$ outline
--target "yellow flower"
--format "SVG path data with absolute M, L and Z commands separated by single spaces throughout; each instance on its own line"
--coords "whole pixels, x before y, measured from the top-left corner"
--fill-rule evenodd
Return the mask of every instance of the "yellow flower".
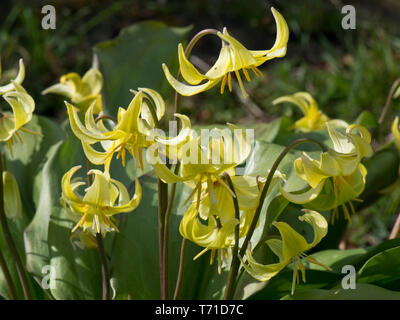
M 32 97 L 27 93 L 23 87 L 13 80 L 10 87 L 6 86 L 2 87 L 3 88 L 7 87 L 7 89 L 2 89 L 6 92 L 2 94 L 3 97 L 12 108 L 12 112 L 8 111 L 0 111 L 0 141 L 5 142 L 10 152 L 11 156 L 13 155 L 12 147 L 16 136 L 21 143 L 23 142 L 22 138 L 19 133 L 18 130 L 34 134 L 38 134 L 23 127 L 32 119 L 32 115 L 35 108 L 35 103 Z M 12 85 L 12 89 L 10 89 Z
M 312 226 L 314 233 L 314 240 L 309 244 L 304 237 L 297 232 L 285 222 L 273 222 L 273 225 L 280 231 L 281 239 L 270 239 L 265 242 L 275 255 L 279 258 L 279 262 L 271 264 L 265 265 L 258 263 L 253 257 L 250 248 L 246 252 L 247 264 L 241 259 L 243 266 L 251 276 L 260 281 L 267 281 L 276 275 L 289 264 L 293 262 L 293 277 L 291 294 L 294 293 L 296 282 L 299 283 L 299 279 L 298 268 L 301 272 L 303 282 L 305 282 L 305 269 L 301 259 L 306 258 L 309 262 L 320 265 L 330 270 L 328 267 L 320 263 L 314 258 L 304 253 L 309 250 L 319 243 L 326 235 L 328 230 L 328 225 L 324 217 L 318 212 L 304 209 L 305 215 L 299 216 L 299 220 L 304 221 Z
M 247 69 L 252 70 L 257 77 L 262 73 L 257 67 L 269 60 L 279 57 L 283 57 L 286 53 L 286 46 L 288 41 L 289 33 L 288 27 L 286 21 L 278 11 L 273 8 L 271 8 L 276 23 L 277 29 L 276 39 L 272 48 L 268 50 L 248 50 L 237 40 L 231 36 L 225 27 L 222 33 L 218 32 L 217 36 L 222 40 L 222 47 L 218 58 L 214 65 L 204 74 L 200 73 L 189 61 L 185 55 L 181 43 L 178 48 L 179 64 L 181 73 L 184 79 L 188 84 L 182 83 L 172 76 L 165 64 L 163 64 L 163 69 L 167 79 L 171 86 L 180 94 L 184 96 L 191 96 L 210 89 L 222 80 L 221 89 L 221 93 L 223 93 L 227 81 L 230 92 L 231 90 L 231 72 L 234 72 L 238 80 L 243 95 L 246 99 L 247 94 L 244 88 L 239 71 L 242 70 L 246 80 L 251 81 Z
M 244 237 L 247 233 L 254 216 L 255 211 L 259 203 L 260 191 L 266 179 L 249 176 L 233 176 L 231 179 L 235 190 L 240 212 L 240 220 L 235 219 L 235 211 L 233 201 L 233 193 L 227 185 L 218 181 L 214 182 L 210 187 L 204 186 L 204 191 L 199 195 L 199 199 L 194 199 L 182 219 L 180 225 L 180 232 L 183 237 L 205 248 L 199 254 L 194 257 L 194 260 L 206 252 L 210 250 L 211 254 L 210 264 L 212 264 L 217 251 L 218 265 L 218 271 L 221 272 L 222 256 L 224 252 L 226 258 L 230 255 L 228 249 L 233 247 L 235 238 L 234 235 L 235 228 L 239 223 L 239 238 Z M 269 191 L 277 184 L 278 178 L 284 178 L 279 172 L 276 172 Z
M 302 132 L 307 132 L 324 129 L 326 128 L 326 121 L 332 126 L 339 127 L 347 127 L 348 125 L 346 122 L 338 119 L 330 120 L 323 112 L 318 109 L 318 104 L 310 94 L 306 92 L 298 92 L 292 95 L 283 96 L 277 99 L 272 102 L 274 105 L 286 102 L 292 103 L 296 105 L 301 111 L 305 116 L 298 120 L 294 123 L 294 128 Z
M 136 209 L 141 200 L 142 194 L 142 190 L 139 181 L 135 179 L 135 194 L 131 199 L 125 186 L 120 182 L 114 179 L 110 178 L 107 171 L 103 172 L 96 170 L 90 170 L 87 175 L 94 175 L 93 183 L 89 187 L 85 189 L 85 195 L 82 197 L 75 192 L 77 188 L 85 184 L 85 182 L 79 181 L 71 182 L 72 177 L 82 166 L 75 166 L 68 171 L 62 178 L 62 195 L 61 202 L 67 213 L 71 216 L 73 220 L 78 222 L 71 232 L 74 232 L 78 227 L 82 226 L 84 231 L 89 229 L 92 232 L 105 234 L 105 232 L 114 230 L 118 231 L 113 216 L 116 214 L 130 212 Z
M 125 165 L 125 150 L 127 150 L 143 168 L 142 149 L 149 146 L 154 140 L 151 130 L 155 128 L 155 120 L 152 115 L 152 109 L 154 104 L 154 115 L 158 121 L 162 118 L 165 112 L 165 104 L 163 99 L 156 91 L 146 88 L 139 88 L 127 109 L 119 108 L 118 112 L 117 123 L 112 130 L 107 129 L 104 123 L 103 119 L 96 121 L 94 115 L 94 104 L 86 110 L 85 120 L 85 124 L 81 123 L 77 110 L 73 105 L 66 103 L 72 131 L 81 141 L 86 156 L 92 164 L 100 165 L 104 165 L 108 168 L 114 153 L 117 153 L 117 158 L 121 157 L 123 165 Z M 91 146 L 99 141 L 104 152 L 98 151 Z M 181 114 L 177 117 L 185 118 Z
M 97 68 L 91 68 L 85 73 L 83 77 L 76 73 L 69 73 L 60 77 L 60 83 L 51 86 L 42 92 L 44 94 L 52 93 L 68 97 L 71 101 L 80 111 L 85 112 L 94 102 L 95 104 L 93 112 L 98 115 L 102 110 L 102 99 L 101 92 L 103 85 L 103 76 Z
M 13 174 L 7 171 L 3 171 L 2 177 L 3 181 L 3 189 L 4 209 L 5 213 L 8 218 L 17 218 L 22 216 L 22 204 L 19 190 L 17 182 Z
M 366 169 L 360 162 L 363 157 L 369 156 L 372 152 L 371 145 L 371 136 L 367 129 L 358 125 L 352 125 L 347 128 L 345 135 L 332 128 L 327 124 L 329 134 L 333 143 L 333 148 L 325 152 L 321 153 L 319 161 L 313 159 L 305 153 L 295 160 L 294 165 L 295 170 L 298 175 L 309 184 L 310 189 L 303 193 L 288 193 L 279 186 L 282 195 L 290 201 L 299 204 L 304 204 L 313 209 L 322 211 L 326 210 L 335 209 L 334 214 L 337 214 L 337 208 L 341 204 L 348 220 L 351 221 L 349 213 L 345 203 L 349 202 L 350 208 L 354 212 L 353 206 L 350 200 L 356 199 L 361 193 L 365 186 Z M 358 134 L 352 131 L 358 130 Z
M 245 130 L 240 129 L 231 125 L 234 130 L 224 129 L 214 129 L 210 131 L 209 139 L 204 143 L 205 138 L 200 136 L 196 137 L 195 132 L 191 131 L 190 135 L 182 134 L 186 140 L 180 139 L 170 139 L 156 138 L 157 144 L 162 148 L 162 146 L 173 147 L 179 145 L 175 150 L 175 154 L 169 150 L 164 152 L 170 157 L 180 162 L 180 170 L 178 176 L 174 173 L 164 164 L 159 161 L 153 163 L 153 167 L 158 177 L 165 183 L 170 183 L 185 182 L 189 187 L 193 188 L 192 196 L 197 192 L 201 193 L 204 182 L 211 191 L 213 183 L 217 181 L 222 184 L 226 184 L 222 181 L 222 176 L 226 171 L 231 177 L 235 175 L 235 167 L 245 161 L 251 150 L 250 142 L 246 135 Z

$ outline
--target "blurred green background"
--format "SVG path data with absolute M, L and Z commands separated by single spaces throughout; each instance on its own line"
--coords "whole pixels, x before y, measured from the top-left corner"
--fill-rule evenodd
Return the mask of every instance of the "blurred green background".
M 357 1 L 323 0 L 286 0 L 276 1 L 254 0 L 211 0 L 193 1 L 163 0 L 151 1 L 62 0 L 58 1 L 0 1 L 0 51 L 4 72 L 0 82 L 5 82 L 17 72 L 17 60 L 22 57 L 28 69 L 24 85 L 36 101 L 36 113 L 54 118 L 61 122 L 66 116 L 62 97 L 52 95 L 42 96 L 41 91 L 59 80 L 60 75 L 72 71 L 82 74 L 92 65 L 93 47 L 97 43 L 115 38 L 123 28 L 140 21 L 151 20 L 162 21 L 170 26 L 182 27 L 192 25 L 191 36 L 205 28 L 215 28 L 221 30 L 224 26 L 249 49 L 270 49 L 275 39 L 275 24 L 269 8 L 273 6 L 280 11 L 288 22 L 290 33 L 287 55 L 282 59 L 277 59 L 265 64 L 261 68 L 265 77 L 252 79 L 246 86 L 251 99 L 243 104 L 238 93 L 219 95 L 216 89 L 182 101 L 182 111 L 190 116 L 193 122 L 200 124 L 235 122 L 240 123 L 266 122 L 282 115 L 300 117 L 300 112 L 288 106 L 272 106 L 271 101 L 280 96 L 300 91 L 308 91 L 315 97 L 323 111 L 332 118 L 341 118 L 349 122 L 353 122 L 362 110 L 368 110 L 378 118 L 392 84 L 400 74 L 400 1 L 392 0 Z M 347 246 L 355 246 L 373 244 L 387 238 L 398 208 L 399 194 L 393 194 L 355 217 L 353 225 L 349 227 L 346 238 Z M 210 65 L 214 62 L 219 51 L 220 41 L 206 38 L 193 51 L 194 61 Z M 42 30 L 41 25 L 41 7 L 46 4 L 54 5 L 57 12 L 56 30 Z M 343 30 L 341 26 L 341 8 L 346 4 L 354 5 L 357 13 L 356 30 Z M 386 122 L 379 130 L 387 133 L 394 115 L 398 110 L 399 101 L 394 101 Z M 169 103 L 173 103 L 173 89 L 166 98 Z

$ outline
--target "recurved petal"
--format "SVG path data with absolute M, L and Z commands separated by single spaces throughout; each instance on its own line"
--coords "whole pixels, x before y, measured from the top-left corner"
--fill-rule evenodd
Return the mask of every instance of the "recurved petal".
M 97 206 L 102 207 L 111 206 L 110 187 L 110 182 L 107 178 L 105 174 L 98 170 L 93 169 L 88 172 L 88 175 L 94 175 L 94 180 L 92 184 L 85 190 L 86 192 L 82 202 L 89 204 L 93 206 Z
M 293 258 L 298 256 L 301 253 L 308 250 L 310 247 L 305 238 L 296 231 L 288 224 L 285 222 L 279 222 L 275 221 L 273 224 L 279 231 L 281 235 L 283 243 L 283 250 L 282 255 L 286 263 L 289 263 Z
M 156 138 L 155 140 L 159 143 L 170 146 L 177 146 L 181 144 L 186 141 L 189 137 L 191 133 L 191 125 L 190 118 L 185 115 L 177 113 L 174 113 L 175 117 L 180 119 L 181 121 L 181 129 L 179 133 L 176 137 L 169 138 L 165 138 L 161 136 L 157 137 Z
M 133 133 L 138 132 L 139 128 L 139 117 L 141 112 L 143 95 L 142 91 L 139 91 L 134 97 L 131 101 L 125 113 L 120 113 L 124 115 L 119 116 L 117 128 L 122 131 L 128 133 Z
M 4 94 L 4 99 L 8 102 L 13 110 L 15 125 L 15 131 L 20 128 L 31 120 L 35 104 L 31 96 L 23 92 L 11 91 Z
M 159 163 L 154 163 L 153 166 L 155 172 L 158 177 L 165 183 L 174 183 L 181 182 L 187 180 L 188 180 L 192 177 L 188 177 L 182 178 L 179 176 L 174 174 L 165 164 Z
M 81 199 L 74 193 L 74 189 L 71 184 L 71 180 L 72 176 L 83 166 L 78 165 L 80 166 L 75 166 L 68 171 L 68 172 L 64 174 L 61 184 L 62 188 L 62 198 L 68 202 L 71 201 L 78 203 L 81 203 Z
M 178 81 L 175 77 L 172 76 L 167 67 L 164 63 L 163 65 L 163 69 L 166 77 L 171 86 L 180 94 L 184 96 L 191 96 L 200 93 L 209 89 L 216 85 L 219 82 L 220 78 L 214 79 L 216 80 L 209 80 L 203 84 L 191 86 Z
M 129 212 L 135 210 L 140 203 L 140 202 L 142 198 L 142 189 L 140 183 L 138 179 L 135 179 L 135 193 L 133 197 L 129 200 L 129 196 L 128 192 L 126 188 L 123 184 L 118 181 L 114 180 L 112 180 L 117 186 L 120 192 L 119 197 L 119 202 L 118 206 L 113 206 L 109 211 L 110 214 L 115 214 L 125 212 Z
M 107 140 L 108 138 L 103 136 L 100 134 L 94 133 L 90 131 L 84 126 L 79 118 L 77 108 L 67 102 L 65 102 L 67 109 L 71 128 L 74 133 L 81 141 L 85 141 L 86 143 L 93 144 L 102 140 Z
M 273 14 L 276 24 L 277 30 L 275 42 L 272 48 L 268 50 L 261 50 L 251 51 L 252 55 L 256 58 L 257 62 L 256 66 L 260 65 L 266 61 L 278 57 L 283 57 L 286 53 L 287 48 L 287 44 L 289 37 L 289 29 L 287 24 L 285 20 L 281 14 L 277 10 L 272 7 L 271 10 Z
M 311 188 L 307 191 L 302 193 L 293 193 L 287 192 L 282 188 L 281 184 L 278 184 L 279 189 L 282 196 L 291 202 L 297 204 L 304 204 L 309 202 L 317 198 L 321 191 L 324 185 L 325 180 L 321 182 L 314 188 Z
M 212 78 L 220 77 L 228 71 L 233 71 L 248 67 L 257 64 L 255 59 L 249 50 L 245 48 L 242 44 L 228 33 L 226 28 L 224 28 L 223 33 L 216 34 L 224 41 L 230 45 L 228 46 L 223 46 L 222 50 L 227 50 L 228 54 L 220 55 L 225 58 L 220 60 L 222 61 L 216 63 L 213 68 L 211 68 L 209 72 L 207 72 L 206 76 Z M 217 72 L 218 69 L 221 72 Z
M 195 85 L 199 84 L 202 80 L 207 79 L 204 75 L 199 72 L 187 58 L 184 52 L 184 50 L 182 45 L 181 42 L 178 46 L 179 65 L 182 76 L 186 82 L 187 82 L 191 85 Z
M 92 95 L 96 95 L 100 93 L 102 89 L 103 85 L 103 77 L 101 73 L 98 69 L 92 68 L 85 73 L 85 74 L 82 79 L 82 83 L 90 88 L 90 94 Z
M 306 209 L 303 209 L 304 215 L 298 217 L 300 221 L 304 221 L 311 225 L 313 229 L 314 233 L 314 238 L 313 242 L 309 245 L 309 249 L 313 247 L 321 241 L 326 235 L 328 231 L 328 224 L 325 218 L 319 213 L 318 212 Z
M 73 94 L 73 92 L 71 88 L 71 86 L 61 83 L 56 83 L 58 84 L 55 84 L 42 91 L 42 93 L 43 95 L 48 94 L 57 94 L 68 97 L 68 98 L 72 98 Z
M 19 62 L 19 70 L 17 75 L 15 79 L 14 80 L 17 84 L 21 84 L 23 81 L 25 77 L 25 67 L 23 61 L 23 59 L 20 59 Z M 14 86 L 12 82 L 8 84 L 0 87 L 0 95 L 1 95 L 7 92 L 14 90 Z M 0 65 L 0 70 L 1 70 L 1 66 Z M 1 75 L 1 71 L 0 72 Z
M 138 88 L 139 91 L 142 91 L 150 97 L 154 103 L 156 110 L 155 110 L 158 120 L 162 120 L 161 119 L 165 113 L 165 102 L 161 95 L 156 91 L 152 89 L 146 88 Z
M 291 95 L 287 95 L 289 96 L 283 96 L 276 99 L 272 101 L 273 105 L 274 105 L 282 103 L 287 102 L 294 104 L 299 107 L 299 108 L 305 116 L 306 114 L 309 106 L 305 100 L 304 102 L 304 100 Z
M 320 169 L 320 163 L 315 160 L 310 158 L 307 154 L 303 152 L 300 158 L 299 162 L 297 158 L 295 161 L 295 169 L 296 173 L 306 181 L 307 181 L 312 188 L 316 188 L 319 183 L 329 176 L 329 174 L 327 174 Z
M 251 276 L 260 281 L 267 281 L 276 275 L 288 264 L 284 261 L 279 263 L 273 264 L 264 265 L 257 262 L 252 255 L 251 251 L 248 249 L 246 252 L 247 263 L 245 263 L 239 255 L 242 265 Z

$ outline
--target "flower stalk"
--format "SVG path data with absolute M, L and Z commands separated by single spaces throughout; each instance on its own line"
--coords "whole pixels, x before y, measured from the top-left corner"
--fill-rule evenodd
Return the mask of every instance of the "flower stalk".
M 228 276 L 225 292 L 224 300 L 229 300 L 233 299 L 236 286 L 236 280 L 240 264 L 240 261 L 238 256 L 239 248 L 239 229 L 240 213 L 238 201 L 235 189 L 233 185 L 232 180 L 229 175 L 225 172 L 224 177 L 226 178 L 229 187 L 233 193 L 232 198 L 235 210 L 235 219 L 237 219 L 238 223 L 235 227 L 235 241 L 234 246 L 232 252 L 232 258 L 231 267 Z
M 325 148 L 324 145 L 317 141 L 313 139 L 307 138 L 303 138 L 296 140 L 287 146 L 281 153 L 275 161 L 271 169 L 268 174 L 267 178 L 260 195 L 260 200 L 247 234 L 243 243 L 238 253 L 235 258 L 243 257 L 245 254 L 248 246 L 256 227 L 258 221 L 260 216 L 262 207 L 275 173 L 279 165 L 284 158 L 293 148 L 302 143 L 310 142 L 317 144 L 324 152 Z M 234 293 L 238 278 L 237 275 L 240 267 L 240 263 L 234 263 L 235 260 L 232 260 L 232 263 L 228 278 L 228 282 L 226 288 L 225 299 L 233 299 Z M 235 245 L 236 247 L 236 240 Z
M 0 252 L 0 267 L 3 273 L 9 292 L 11 301 L 16 299 L 16 294 L 15 287 L 13 282 L 8 268 L 5 260 L 1 251 Z
M 103 239 L 103 237 L 101 233 L 96 233 L 96 238 L 97 248 L 101 265 L 102 277 L 102 300 L 109 300 L 109 277 L 107 260 L 104 248 Z M 89 188 L 92 185 L 93 181 L 93 176 L 89 174 L 88 177 L 88 184 Z M 89 161 L 87 161 L 87 168 L 89 172 L 91 168 L 91 165 Z

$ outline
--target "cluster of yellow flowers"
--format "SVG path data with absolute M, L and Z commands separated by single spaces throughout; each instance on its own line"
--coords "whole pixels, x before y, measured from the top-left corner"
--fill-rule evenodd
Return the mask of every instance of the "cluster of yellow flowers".
M 201 138 L 195 135 L 188 117 L 182 114 L 174 114 L 181 121 L 181 128 L 176 137 L 166 137 L 153 133 L 165 113 L 165 103 L 160 94 L 150 88 L 137 88 L 127 109 L 119 108 L 117 118 L 113 124 L 103 113 L 101 91 L 103 83 L 103 77 L 97 68 L 92 68 L 81 78 L 78 74 L 70 73 L 61 77 L 60 83 L 52 86 L 43 92 L 64 95 L 70 99 L 70 103 L 66 102 L 71 128 L 82 144 L 86 157 L 92 164 L 104 166 L 104 171 L 90 170 L 87 175 L 94 176 L 93 183 L 84 190 L 85 194 L 81 197 L 77 190 L 84 182 L 71 180 L 74 174 L 81 166 L 72 167 L 62 178 L 62 203 L 66 210 L 77 223 L 73 231 L 80 227 L 91 233 L 103 233 L 118 229 L 114 214 L 133 211 L 140 204 L 142 193 L 140 183 L 136 180 L 135 194 L 131 199 L 124 184 L 110 177 L 110 164 L 115 153 L 125 166 L 127 150 L 133 157 L 137 165 L 143 168 L 143 150 L 154 148 L 156 161 L 152 165 L 157 176 L 166 184 L 183 182 L 192 190 L 186 202 L 191 202 L 181 221 L 179 229 L 182 236 L 205 248 L 195 258 L 207 251 L 211 251 L 211 264 L 217 252 L 218 268 L 220 272 L 223 259 L 228 259 L 235 242 L 235 228 L 239 227 L 239 240 L 247 235 L 260 202 L 261 191 L 267 178 L 236 174 L 236 167 L 248 159 L 251 149 L 244 130 L 231 125 L 232 136 L 228 137 L 220 130 L 214 129 L 220 134 L 211 139 L 206 146 L 201 144 Z M 286 177 L 277 170 L 268 191 L 277 184 L 282 195 L 291 202 L 304 205 L 305 214 L 298 218 L 312 226 L 315 238 L 311 244 L 285 222 L 273 222 L 281 235 L 281 239 L 270 239 L 266 243 L 279 259 L 279 263 L 262 265 L 255 260 L 249 248 L 246 253 L 246 262 L 240 257 L 243 267 L 255 278 L 261 281 L 267 281 L 290 263 L 294 263 L 294 275 L 293 286 L 299 280 L 298 269 L 304 274 L 304 267 L 301 260 L 306 257 L 305 252 L 316 245 L 327 233 L 328 225 L 324 217 L 318 212 L 342 207 L 350 221 L 350 216 L 346 204 L 353 208 L 351 201 L 357 198 L 365 187 L 366 168 L 360 163 L 362 158 L 372 153 L 370 132 L 361 126 L 349 125 L 341 120 L 331 120 L 319 110 L 316 101 L 306 91 L 276 99 L 273 104 L 289 102 L 298 106 L 305 116 L 294 124 L 294 129 L 305 132 L 327 128 L 334 147 L 322 153 L 318 162 L 305 153 L 293 163 L 296 173 L 310 185 L 307 191 L 300 193 L 289 193 L 281 186 Z M 277 28 L 276 41 L 270 50 L 248 50 L 225 29 L 215 35 L 222 40 L 222 47 L 216 62 L 205 74 L 200 73 L 186 55 L 182 45 L 178 46 L 180 72 L 186 84 L 171 75 L 167 65 L 162 66 L 167 80 L 177 93 L 186 96 L 191 96 L 210 89 L 221 82 L 220 93 L 224 92 L 226 84 L 231 92 L 231 73 L 235 74 L 244 98 L 248 97 L 239 72 L 250 82 L 249 69 L 258 77 L 263 73 L 257 68 L 266 61 L 285 56 L 289 34 L 287 23 L 280 13 L 272 8 Z M 165 157 L 179 165 L 179 170 L 174 170 L 160 159 Z M 227 150 L 233 155 L 233 161 L 227 161 L 226 156 L 221 150 Z M 241 215 L 235 217 L 235 198 Z M 16 92 L 22 92 L 16 80 L 13 84 Z M 307 256 L 308 261 L 319 264 L 313 257 Z M 346 128 L 345 134 L 334 128 Z M 225 175 L 229 176 L 231 187 L 227 182 Z

